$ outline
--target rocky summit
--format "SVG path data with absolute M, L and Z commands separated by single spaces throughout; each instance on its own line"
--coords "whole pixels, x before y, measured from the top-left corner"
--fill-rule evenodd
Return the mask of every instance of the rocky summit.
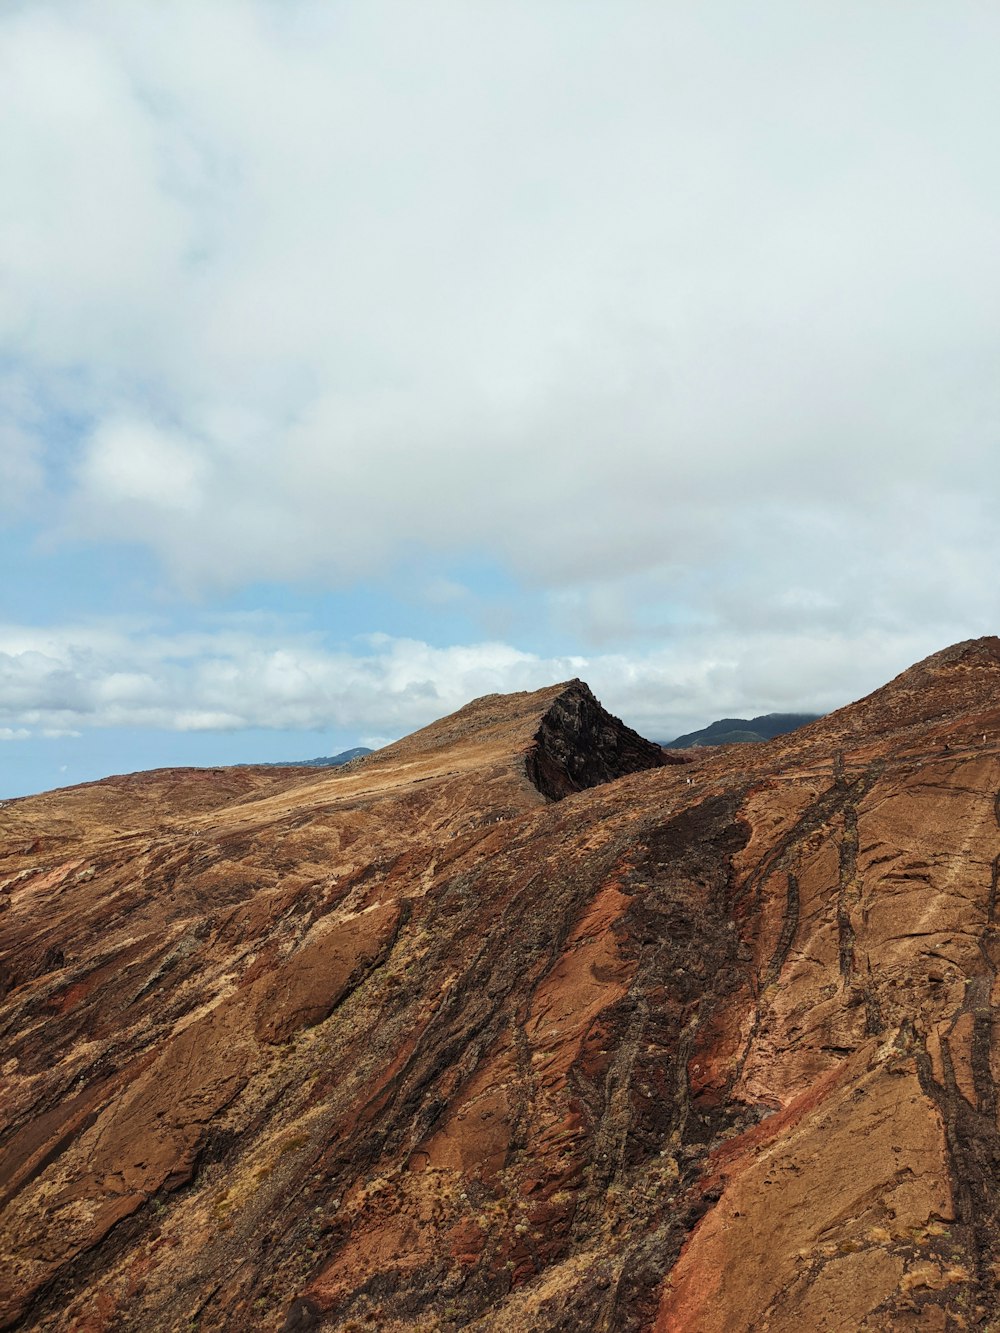
M 0 1327 L 57 1330 L 645 1330 L 690 1333 L 1000 1329 L 1000 1152 L 996 1026 L 1000 836 L 1000 639 L 964 642 L 924 661 L 863 701 L 764 744 L 668 755 L 609 716 L 579 680 L 531 694 L 488 697 L 382 751 L 331 771 L 268 768 L 154 771 L 7 803 L 0 810 Z

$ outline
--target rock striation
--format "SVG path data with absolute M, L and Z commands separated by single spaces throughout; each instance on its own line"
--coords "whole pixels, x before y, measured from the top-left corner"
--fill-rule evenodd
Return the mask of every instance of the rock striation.
M 687 753 L 682 767 L 603 711 L 583 682 L 483 700 L 345 769 L 170 770 L 141 774 L 4 804 L 0 822 L 0 1327 L 90 1333 L 121 1329 L 647 1330 L 699 1333 L 991 1328 L 1000 1317 L 1000 1136 L 997 1120 L 997 891 L 1000 880 L 1000 640 L 984 638 L 936 654 L 859 703 L 761 745 Z

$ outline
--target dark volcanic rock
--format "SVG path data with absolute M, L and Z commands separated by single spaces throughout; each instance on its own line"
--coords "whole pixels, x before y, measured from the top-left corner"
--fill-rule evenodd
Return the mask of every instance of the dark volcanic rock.
M 529 777 L 538 790 L 553 800 L 625 775 L 661 766 L 668 761 L 660 746 L 646 740 L 605 711 L 584 683 L 575 679 L 569 683 L 544 714 L 526 762 Z

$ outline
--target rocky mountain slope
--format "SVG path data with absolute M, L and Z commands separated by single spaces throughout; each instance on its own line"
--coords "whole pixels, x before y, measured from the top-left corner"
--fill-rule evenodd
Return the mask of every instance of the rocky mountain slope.
M 483 701 L 343 770 L 163 770 L 8 803 L 0 811 L 0 1250 L 0 1327 L 94 1332 L 120 1329 L 657 1330 L 661 1333 L 992 1328 L 1000 1317 L 998 1047 L 994 1030 L 1000 869 L 1000 639 L 981 639 L 938 653 L 861 702 L 766 744 L 706 753 L 680 766 L 607 715 L 581 682 Z

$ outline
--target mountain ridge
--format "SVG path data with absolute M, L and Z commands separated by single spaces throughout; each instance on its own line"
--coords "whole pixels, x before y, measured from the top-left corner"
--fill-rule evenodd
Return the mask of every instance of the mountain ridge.
M 770 713 L 752 718 L 722 718 L 694 732 L 684 734 L 663 745 L 668 749 L 683 749 L 716 744 L 753 743 L 769 740 L 817 720 L 823 715 L 810 713 Z
M 257 767 L 318 768 L 341 767 L 354 760 L 373 753 L 371 748 L 363 746 L 348 749 L 332 756 L 324 756 L 303 760 L 269 761 L 265 762 L 259 761 L 255 764 L 242 764 L 238 767 Z
M 934 653 L 858 703 L 762 744 L 688 752 L 681 767 L 605 712 L 579 680 L 521 696 L 490 696 L 342 770 L 161 770 L 21 800 L 0 808 L 0 1128 L 2 1326 L 99 1333 L 121 1327 L 453 1329 L 639 1329 L 796 1333 L 804 1326 L 881 1330 L 973 1327 L 1000 1315 L 992 1266 L 1000 1264 L 998 1186 L 995 893 L 1000 857 L 1000 640 L 991 637 Z

